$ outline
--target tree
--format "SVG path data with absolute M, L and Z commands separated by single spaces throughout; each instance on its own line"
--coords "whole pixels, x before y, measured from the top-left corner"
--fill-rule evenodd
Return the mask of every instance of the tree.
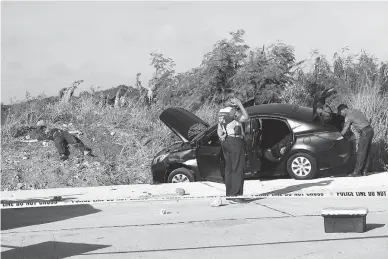
M 265 47 L 250 52 L 242 67 L 239 70 L 233 78 L 233 82 L 236 88 L 237 88 L 244 92 L 248 97 L 257 99 L 258 103 L 279 101 L 279 98 L 286 85 L 293 83 L 293 69 L 301 63 L 295 63 L 294 47 L 278 42 L 278 43 L 270 45 L 266 50 Z
M 165 87 L 169 85 L 170 83 L 174 83 L 175 81 L 175 69 L 174 71 L 175 66 L 175 62 L 170 58 L 166 58 L 160 53 L 156 51 L 150 54 L 151 58 L 151 64 L 155 69 L 155 71 L 152 78 L 149 82 L 149 86 L 152 88 Z
M 385 93 L 387 93 L 388 91 L 388 62 L 384 63 L 385 62 L 382 62 L 380 67 L 379 76 L 378 80 L 380 85 L 380 90 Z
M 355 90 L 364 85 L 368 84 L 372 86 L 379 82 L 381 85 L 381 67 L 379 72 L 379 67 L 375 58 L 362 50 L 361 53 L 355 54 L 349 54 L 347 48 L 344 48 L 341 53 L 342 54 L 335 53 L 334 58 L 334 72 L 335 76 L 343 81 L 343 83 L 347 84 L 349 88 Z
M 377 82 L 378 76 L 378 71 L 379 73 L 377 61 L 373 56 L 368 54 L 363 50 L 362 50 L 358 60 L 357 69 L 358 79 L 359 85 L 363 86 L 364 85 L 368 84 L 373 85 Z
M 155 69 L 155 71 L 152 78 L 149 82 L 149 88 L 153 93 L 154 96 L 157 96 L 157 99 L 164 99 L 166 92 L 171 92 L 172 88 L 176 85 L 177 81 L 175 77 L 175 62 L 170 58 L 166 58 L 159 52 L 155 51 L 150 54 L 151 58 L 151 64 Z
M 204 86 L 204 93 L 212 98 L 215 95 L 222 93 L 226 90 L 234 87 L 232 79 L 243 65 L 244 60 L 246 57 L 246 52 L 249 48 L 249 46 L 245 44 L 243 38 L 245 31 L 240 29 L 235 32 L 230 32 L 231 38 L 229 39 L 222 39 L 215 44 L 212 51 L 206 54 L 201 65 L 201 70 Z

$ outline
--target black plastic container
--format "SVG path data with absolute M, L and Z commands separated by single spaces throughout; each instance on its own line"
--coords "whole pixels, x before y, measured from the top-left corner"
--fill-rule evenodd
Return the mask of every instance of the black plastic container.
M 326 233 L 362 233 L 366 231 L 366 217 L 369 209 L 363 208 L 324 208 L 321 214 L 324 219 L 324 228 Z

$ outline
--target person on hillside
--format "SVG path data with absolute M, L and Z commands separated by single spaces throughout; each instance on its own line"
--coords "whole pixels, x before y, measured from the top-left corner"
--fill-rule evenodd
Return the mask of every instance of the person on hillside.
M 315 110 L 314 115 L 314 119 L 319 119 L 322 123 L 326 123 L 326 122 L 330 121 L 332 115 L 330 110 L 327 105 L 323 104 L 322 102 L 318 102 L 314 107 Z
M 242 123 L 247 121 L 250 117 L 239 99 L 237 99 L 238 95 L 234 93 L 229 93 L 225 102 L 225 107 L 219 110 L 218 115 L 218 125 L 217 132 L 218 136 L 221 141 L 221 146 L 224 157 L 225 165 L 225 183 L 227 200 L 234 202 L 240 202 L 243 200 L 231 198 L 234 196 L 239 196 L 243 195 L 244 181 L 245 153 L 244 131 Z
M 69 131 L 58 129 L 59 128 L 48 129 L 44 121 L 39 121 L 36 128 L 32 129 L 26 137 L 27 141 L 23 142 L 34 142 L 46 140 L 47 141 L 54 141 L 55 146 L 59 154 L 60 160 L 67 160 L 70 154 L 69 149 L 69 144 L 77 148 L 82 152 L 84 156 L 91 155 L 91 149 L 85 146 L 80 139 L 73 135 Z
M 319 119 L 322 123 L 326 123 L 332 119 L 332 112 L 330 107 L 326 103 L 326 99 L 335 93 L 338 93 L 333 89 L 335 88 L 328 88 L 326 89 L 318 92 L 314 95 L 314 99 L 313 104 L 314 102 L 313 109 L 313 119 Z
M 355 168 L 353 172 L 347 176 L 353 177 L 357 177 L 362 175 L 366 175 L 367 170 L 369 165 L 369 156 L 372 140 L 374 136 L 374 131 L 372 127 L 371 128 L 371 123 L 362 112 L 356 109 L 349 109 L 346 104 L 340 104 L 337 108 L 339 114 L 345 117 L 345 121 L 344 126 L 341 133 L 344 137 L 351 125 L 359 134 L 359 138 L 357 150 L 357 160 Z

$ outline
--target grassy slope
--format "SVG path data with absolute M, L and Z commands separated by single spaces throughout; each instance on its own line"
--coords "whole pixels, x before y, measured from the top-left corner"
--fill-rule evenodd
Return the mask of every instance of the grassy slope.
M 125 108 L 101 108 L 93 104 L 92 99 L 84 98 L 69 104 L 57 103 L 43 107 L 33 108 L 43 114 L 37 114 L 50 122 L 49 126 L 63 128 L 63 123 L 72 122 L 75 128 L 84 132 L 81 138 L 85 144 L 91 147 L 97 156 L 96 158 L 89 157 L 83 158 L 77 150 L 71 150 L 70 160 L 64 163 L 59 160 L 53 142 L 49 142 L 49 146 L 43 146 L 41 142 L 28 144 L 19 142 L 11 137 L 13 128 L 22 125 L 20 118 L 10 118 L 7 123 L 2 129 L 2 161 L 1 184 L 2 190 L 87 186 L 142 183 L 151 183 L 150 164 L 153 157 L 159 150 L 178 140 L 163 123 L 159 121 L 158 116 L 164 108 L 156 105 L 149 107 L 135 105 Z M 346 102 L 366 113 L 372 119 L 376 134 L 374 139 L 373 156 L 374 170 L 385 170 L 384 165 L 388 165 L 388 157 L 387 153 L 388 145 L 388 97 L 383 98 L 373 89 L 365 88 L 356 93 L 352 93 L 342 98 Z M 205 104 L 195 112 L 198 116 L 211 123 L 215 121 L 215 116 L 218 106 Z
M 143 183 L 151 183 L 150 164 L 152 159 L 156 153 L 173 142 L 179 140 L 159 119 L 158 117 L 163 108 L 157 106 L 147 107 L 139 105 L 123 108 L 101 108 L 93 104 L 92 100 L 86 98 L 70 104 L 58 103 L 43 108 L 39 107 L 48 122 L 48 126 L 66 129 L 63 125 L 71 122 L 74 128 L 85 133 L 80 137 L 87 146 L 92 148 L 94 153 L 97 157 L 83 157 L 77 149 L 70 149 L 71 154 L 69 160 L 65 162 L 60 161 L 53 142 L 48 142 L 48 146 L 44 146 L 42 142 L 34 143 L 22 143 L 11 137 L 14 129 L 22 125 L 21 120 L 9 117 L 7 124 L 2 127 L 2 158 L 1 189 L 5 190 L 89 186 Z M 210 122 L 215 107 L 205 106 L 197 111 L 198 115 Z M 57 118 L 64 118 L 56 123 Z

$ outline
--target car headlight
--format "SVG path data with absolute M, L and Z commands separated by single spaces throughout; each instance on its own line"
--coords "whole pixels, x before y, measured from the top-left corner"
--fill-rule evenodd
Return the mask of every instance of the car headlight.
M 158 163 L 164 160 L 169 154 L 163 154 L 158 156 L 154 159 L 153 164 L 154 164 Z

